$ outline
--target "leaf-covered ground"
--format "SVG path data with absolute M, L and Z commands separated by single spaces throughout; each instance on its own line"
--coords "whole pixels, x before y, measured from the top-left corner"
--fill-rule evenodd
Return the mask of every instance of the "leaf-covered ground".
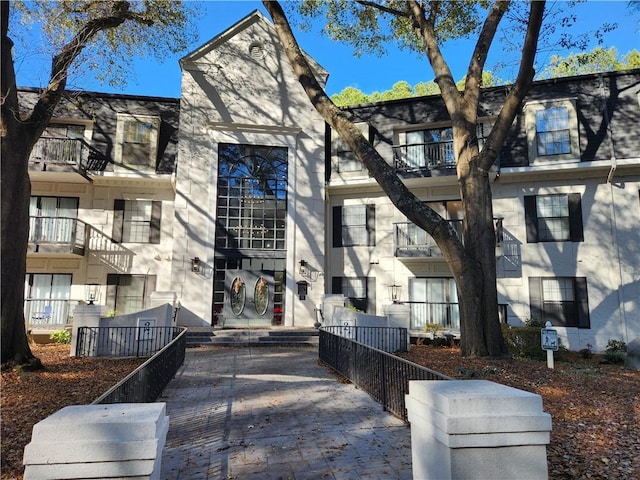
M 24 448 L 31 440 L 32 427 L 36 423 L 52 414 L 65 406 L 89 404 L 122 379 L 144 361 L 143 359 L 111 359 L 77 358 L 69 357 L 70 345 L 51 344 L 47 345 L 31 345 L 32 351 L 45 365 L 45 370 L 34 372 L 20 372 L 8 369 L 2 371 L 2 384 L 0 394 L 1 432 L 1 480 L 22 479 L 23 470 L 22 457 Z
M 474 378 L 489 380 L 541 395 L 544 410 L 552 416 L 551 444 L 547 447 L 549 479 L 640 479 L 640 372 L 625 370 L 623 366 L 603 364 L 600 355 L 587 359 L 576 353 L 563 354 L 568 358 L 563 362 L 556 361 L 554 370 L 549 369 L 545 361 L 469 359 L 461 358 L 458 348 L 422 346 L 412 346 L 410 352 L 401 356 L 457 379 Z
M 640 479 L 640 372 L 630 372 L 619 366 L 602 364 L 599 356 L 584 360 L 578 354 L 569 356 L 567 363 L 556 361 L 555 370 L 548 369 L 545 362 L 518 360 L 463 359 L 456 348 L 413 346 L 410 352 L 403 355 L 413 361 L 455 378 L 482 378 L 542 395 L 544 410 L 551 414 L 553 425 L 548 451 L 549 479 Z M 2 480 L 22 478 L 22 453 L 25 445 L 30 441 L 32 426 L 64 406 L 90 403 L 140 364 L 141 360 L 83 359 L 69 357 L 69 347 L 59 345 L 33 346 L 34 352 L 48 368 L 44 372 L 17 372 L 9 370 L 2 372 L 1 409 L 2 419 L 1 436 Z

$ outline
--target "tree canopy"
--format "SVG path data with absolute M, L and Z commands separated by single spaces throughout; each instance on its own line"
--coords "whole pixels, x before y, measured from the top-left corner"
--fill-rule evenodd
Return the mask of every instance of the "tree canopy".
M 197 3 L 168 0 L 136 1 L 113 1 L 97 0 L 29 1 L 18 0 L 11 3 L 10 31 L 14 46 L 14 58 L 17 66 L 25 58 L 31 63 L 41 61 L 43 78 L 49 78 L 52 57 L 69 46 L 76 35 L 81 32 L 91 36 L 75 54 L 74 60 L 66 73 L 67 79 L 79 84 L 88 74 L 93 75 L 98 81 L 115 87 L 124 86 L 135 72 L 131 67 L 134 58 L 149 56 L 161 61 L 170 53 L 183 51 L 197 39 L 197 31 L 192 21 L 200 15 Z M 121 17 L 126 28 L 106 28 L 105 19 L 113 19 Z M 32 29 L 38 29 L 42 34 L 36 43 L 30 33 Z
M 539 79 L 545 79 L 640 68 L 640 51 L 634 49 L 623 55 L 613 46 L 606 49 L 599 46 L 588 52 L 571 53 L 566 56 L 555 55 L 550 58 L 549 62 L 536 77 Z M 399 81 L 388 90 L 367 94 L 354 87 L 348 86 L 340 92 L 331 96 L 331 100 L 338 106 L 344 106 L 429 95 L 435 95 L 440 93 L 438 85 L 433 81 L 419 83 L 411 87 L 407 81 Z M 482 87 L 490 87 L 510 83 L 495 76 L 492 71 L 487 70 L 482 72 Z M 466 79 L 466 75 L 456 83 L 458 90 L 463 91 Z

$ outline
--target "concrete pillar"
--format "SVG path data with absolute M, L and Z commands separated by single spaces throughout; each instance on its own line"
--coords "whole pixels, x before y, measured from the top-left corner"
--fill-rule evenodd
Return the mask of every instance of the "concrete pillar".
M 77 305 L 74 310 L 73 315 L 72 333 L 70 351 L 70 356 L 76 356 L 76 351 L 78 336 L 78 329 L 81 327 L 100 327 L 101 311 L 101 306 L 93 304 L 86 304 L 84 305 Z M 92 346 L 91 351 L 87 351 L 87 356 L 97 356 L 98 350 L 98 337 L 96 331 L 94 341 L 90 342 Z
M 409 350 L 410 346 L 410 305 L 408 304 L 393 303 L 388 305 L 383 305 L 383 313 L 388 319 L 387 325 L 390 327 L 398 327 L 407 329 L 407 344 L 406 349 Z
M 542 411 L 542 398 L 538 395 L 484 380 L 465 380 L 461 381 L 410 381 L 406 404 L 411 429 L 412 447 L 413 478 L 423 480 L 433 479 L 440 480 L 464 479 L 468 480 L 505 479 L 548 479 L 546 452 L 551 426 L 551 416 Z
M 165 443 L 169 422 L 164 403 L 140 403 L 134 404 L 88 405 L 66 407 L 34 425 L 31 442 L 24 449 L 25 480 L 96 478 L 105 479 L 117 478 L 154 479 L 160 479 L 162 451 Z

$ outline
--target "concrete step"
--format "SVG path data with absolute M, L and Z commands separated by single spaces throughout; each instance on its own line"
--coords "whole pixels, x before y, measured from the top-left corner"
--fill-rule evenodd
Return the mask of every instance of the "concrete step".
M 244 347 L 253 346 L 276 346 L 280 347 L 287 346 L 317 346 L 319 342 L 319 332 L 315 329 L 289 329 L 277 327 L 274 329 L 219 329 L 207 328 L 189 329 L 187 333 L 187 347 L 210 346 Z

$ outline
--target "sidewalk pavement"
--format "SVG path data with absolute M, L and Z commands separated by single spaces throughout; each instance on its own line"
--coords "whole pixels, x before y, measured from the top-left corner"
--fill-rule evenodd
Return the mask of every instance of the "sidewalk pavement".
M 244 479 L 377 479 L 412 479 L 410 428 L 387 412 L 367 394 L 350 384 L 341 383 L 327 367 L 319 365 L 317 347 L 293 348 L 262 347 L 230 348 L 209 348 L 187 349 L 185 362 L 158 401 L 166 402 L 170 425 L 163 453 L 161 478 L 167 480 Z

